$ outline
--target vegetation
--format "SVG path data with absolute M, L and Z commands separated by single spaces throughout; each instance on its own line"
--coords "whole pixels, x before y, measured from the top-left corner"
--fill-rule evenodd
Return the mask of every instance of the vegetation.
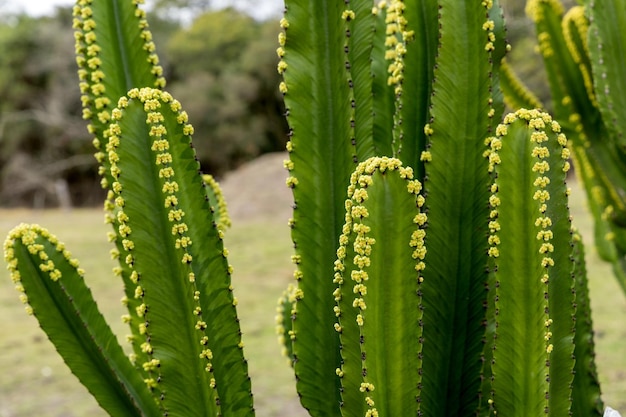
M 287 0 L 277 52 L 289 129 L 287 186 L 293 190 L 294 214 L 291 221 L 296 281 L 280 302 L 285 350 L 294 367 L 297 390 L 304 408 L 313 416 L 358 416 L 401 415 L 411 410 L 417 415 L 603 415 L 596 369 L 583 246 L 569 216 L 567 178 L 570 154 L 560 124 L 543 111 L 522 109 L 506 115 L 499 87 L 500 62 L 507 50 L 500 4 L 487 0 L 462 7 L 454 0 L 424 1 L 421 5 L 386 1 L 373 8 L 370 0 L 344 2 Z M 73 11 L 83 117 L 88 121 L 105 190 L 105 221 L 113 226 L 115 273 L 123 281 L 132 352 L 128 358 L 94 302 L 77 261 L 60 241 L 41 226 L 21 224 L 9 233 L 3 251 L 14 285 L 73 373 L 111 416 L 255 415 L 251 390 L 224 239 L 229 220 L 219 185 L 203 175 L 191 140 L 194 130 L 180 102 L 165 90 L 164 73 L 139 0 L 126 2 L 79 0 Z M 195 38 L 201 25 L 191 28 L 189 40 Z

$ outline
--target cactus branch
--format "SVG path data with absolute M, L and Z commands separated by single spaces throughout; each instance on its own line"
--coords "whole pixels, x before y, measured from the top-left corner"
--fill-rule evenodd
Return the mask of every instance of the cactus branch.
M 241 337 L 230 280 L 231 268 L 226 261 L 227 251 L 223 246 L 222 234 L 213 215 L 190 140 L 193 129 L 179 103 L 167 93 L 148 88 L 130 90 L 127 96 L 118 101 L 118 108 L 112 111 L 112 122 L 106 132 L 108 153 L 115 197 L 118 238 L 122 243 L 119 260 L 131 270 L 133 298 L 141 303 L 131 313 L 141 318 L 139 329 L 141 351 L 147 355 L 141 365 L 148 373 L 145 382 L 156 393 L 163 411 L 173 415 L 189 415 L 200 409 L 224 415 L 253 412 L 246 362 L 243 358 Z M 172 335 L 176 335 L 177 343 L 172 343 Z M 172 304 L 180 307 L 172 310 Z
M 68 366 L 95 398 L 103 409 L 113 416 L 156 416 L 158 412 L 155 402 L 136 371 L 125 355 L 115 336 L 104 319 L 83 279 L 84 272 L 62 243 L 45 229 L 35 225 L 22 224 L 10 232 L 4 245 L 4 254 L 13 280 L 23 302 L 27 304 L 27 311 L 34 315 Z
M 491 188 L 490 254 L 496 265 L 495 281 L 496 333 L 493 372 L 494 405 L 499 415 L 520 416 L 547 414 L 557 416 L 567 414 L 571 404 L 571 385 L 573 377 L 574 285 L 571 275 L 573 264 L 565 178 L 569 165 L 569 150 L 565 147 L 567 142 L 558 123 L 554 122 L 545 112 L 523 110 L 507 115 L 490 142 L 490 168 L 496 176 Z M 525 317 L 521 324 L 519 317 Z

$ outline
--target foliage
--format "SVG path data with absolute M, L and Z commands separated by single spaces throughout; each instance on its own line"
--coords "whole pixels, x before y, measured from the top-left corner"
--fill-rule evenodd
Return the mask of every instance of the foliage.
M 75 68 L 72 51 L 72 38 L 66 29 L 71 23 L 71 15 L 59 11 L 55 18 L 41 18 L 37 19 L 21 16 L 14 22 L 0 22 L 0 49 L 3 58 L 0 63 L 0 177 L 2 186 L 0 196 L 3 205 L 27 202 L 32 205 L 34 199 L 45 200 L 49 204 L 60 204 L 54 187 L 58 180 L 76 181 L 75 198 L 79 199 L 85 186 L 92 186 L 92 181 L 79 181 L 76 177 L 96 175 L 92 158 L 85 154 L 90 148 L 80 115 L 80 99 L 75 86 Z
M 567 12 L 558 1 L 529 1 L 528 10 L 536 25 L 538 41 L 548 77 L 555 115 L 562 124 L 570 139 L 577 170 L 587 192 L 589 205 L 594 216 L 596 247 L 603 258 L 613 264 L 615 273 L 622 288 L 626 291 L 626 266 L 623 260 L 626 253 L 624 219 L 625 156 L 623 143 L 624 117 L 620 101 L 623 97 L 624 77 L 622 71 L 626 40 L 622 30 L 626 17 L 623 12 L 626 8 L 626 1 L 607 1 L 600 5 L 592 1 L 570 8 Z M 525 92 L 521 85 L 517 91 Z
M 287 128 L 284 121 L 282 99 L 277 90 L 279 76 L 275 70 L 278 61 L 274 53 L 276 32 L 274 21 L 260 23 L 231 9 L 200 15 L 188 29 L 180 30 L 169 40 L 167 51 L 172 82 L 171 92 L 182 101 L 188 104 L 186 108 L 196 128 L 195 142 L 197 153 L 204 169 L 215 174 L 221 174 L 262 153 L 284 148 Z
M 370 0 L 332 1 L 288 0 L 279 36 L 278 65 L 290 131 L 287 185 L 294 190 L 294 215 L 291 220 L 296 282 L 282 304 L 283 333 L 302 403 L 312 416 L 421 415 L 600 415 L 602 406 L 595 370 L 582 245 L 570 222 L 566 181 L 570 157 L 560 125 L 544 112 L 523 109 L 505 116 L 499 85 L 500 62 L 507 49 L 499 2 L 486 0 L 460 6 L 456 0 L 428 0 L 419 5 L 392 1 L 373 8 Z M 104 219 L 114 227 L 109 235 L 125 291 L 133 354 L 126 358 L 90 296 L 77 263 L 61 243 L 40 226 L 20 225 L 10 233 L 3 248 L 16 288 L 71 369 L 111 415 L 254 415 L 251 391 L 223 237 L 228 222 L 218 186 L 202 178 L 191 138 L 194 131 L 180 102 L 164 89 L 165 81 L 141 2 L 79 0 L 74 10 L 81 97 L 107 194 Z

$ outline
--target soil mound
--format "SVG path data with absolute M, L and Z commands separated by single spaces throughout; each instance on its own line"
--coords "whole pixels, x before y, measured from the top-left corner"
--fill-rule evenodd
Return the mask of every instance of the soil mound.
M 285 184 L 288 174 L 283 165 L 283 161 L 288 158 L 287 153 L 269 153 L 245 164 L 236 170 L 227 174 L 220 182 L 228 207 L 231 218 L 235 221 L 269 218 L 287 221 L 291 217 L 293 201 L 291 190 Z

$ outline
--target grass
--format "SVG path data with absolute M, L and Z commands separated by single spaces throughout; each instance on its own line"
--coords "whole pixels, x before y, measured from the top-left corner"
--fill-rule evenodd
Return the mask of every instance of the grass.
M 274 316 L 277 299 L 290 280 L 293 268 L 290 259 L 292 245 L 284 219 L 256 217 L 248 220 L 234 219 L 234 226 L 227 234 L 226 242 L 231 254 L 229 259 L 235 268 L 234 285 L 239 302 L 239 309 L 258 415 L 262 417 L 281 416 L 301 417 L 307 414 L 299 408 L 291 371 L 276 341 Z M 2 269 L 0 280 L 0 387 L 0 417 L 106 416 L 88 393 L 69 372 L 33 318 L 25 314 L 6 272 Z M 0 233 L 3 237 L 14 225 L 22 222 L 35 222 L 47 227 L 60 238 L 81 262 L 82 267 L 87 271 L 87 279 L 103 313 L 125 346 L 124 336 L 127 332 L 119 317 L 125 312 L 119 301 L 122 295 L 121 285 L 111 272 L 114 265 L 108 255 L 110 247 L 106 240 L 107 226 L 103 224 L 101 210 L 48 211 L 0 210 Z M 610 267 L 599 260 L 591 246 L 591 221 L 585 209 L 580 189 L 575 188 L 572 198 L 572 210 L 576 224 L 582 232 L 587 244 L 587 255 L 596 339 L 597 361 L 606 403 L 619 410 L 626 410 L 626 298 L 612 276 Z

